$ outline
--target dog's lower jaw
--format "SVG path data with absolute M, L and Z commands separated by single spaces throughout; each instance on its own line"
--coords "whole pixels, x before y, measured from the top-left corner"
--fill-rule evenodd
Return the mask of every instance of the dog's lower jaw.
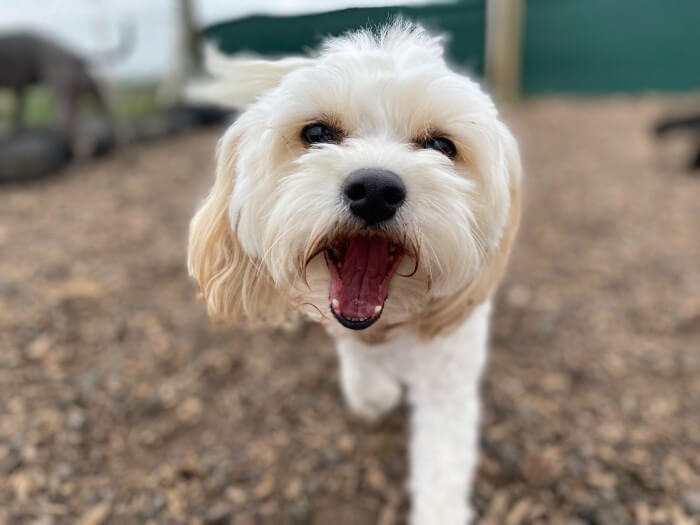
M 338 339 L 338 352 L 341 362 L 341 381 L 346 400 L 353 410 L 374 419 L 398 403 L 401 391 L 398 384 L 405 384 L 412 409 L 410 456 L 411 525 L 465 525 L 471 522 L 473 512 L 468 504 L 472 478 L 478 455 L 479 385 L 481 374 L 486 362 L 488 324 L 490 305 L 489 300 L 475 309 L 468 319 L 452 333 L 424 342 L 406 332 L 386 342 L 374 345 L 365 344 L 354 338 Z

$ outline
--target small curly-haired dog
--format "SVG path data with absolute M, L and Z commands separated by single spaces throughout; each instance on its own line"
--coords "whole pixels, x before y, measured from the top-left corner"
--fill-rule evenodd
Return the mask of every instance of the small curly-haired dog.
M 323 325 L 336 340 L 343 394 L 351 410 L 373 419 L 398 405 L 404 386 L 412 408 L 411 469 L 412 525 L 464 525 L 473 516 L 468 502 L 472 475 L 477 461 L 480 377 L 486 361 L 491 297 L 506 265 L 519 222 L 521 169 L 517 146 L 490 99 L 475 82 L 446 66 L 441 40 L 406 22 L 397 22 L 377 31 L 359 31 L 326 41 L 318 55 L 270 61 L 225 57 L 210 50 L 209 65 L 218 80 L 192 88 L 192 96 L 247 107 L 219 141 L 217 172 L 213 188 L 190 224 L 188 271 L 198 281 L 211 316 L 278 322 L 291 310 L 299 310 Z

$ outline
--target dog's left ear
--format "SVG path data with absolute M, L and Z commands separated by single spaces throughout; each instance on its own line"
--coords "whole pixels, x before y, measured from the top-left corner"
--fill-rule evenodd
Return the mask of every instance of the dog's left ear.
M 274 61 L 251 57 L 241 56 L 227 56 L 214 47 L 208 45 L 205 49 L 205 58 L 206 70 L 215 78 L 190 84 L 185 91 L 186 98 L 194 102 L 212 103 L 224 107 L 239 109 L 244 108 L 265 92 L 277 86 L 285 75 L 295 70 L 311 65 L 314 59 L 306 57 L 289 57 Z
M 212 189 L 190 224 L 188 255 L 188 268 L 190 275 L 196 279 L 207 305 L 207 311 L 211 317 L 229 320 L 241 320 L 245 318 L 254 323 L 282 324 L 287 320 L 289 303 L 284 293 L 275 286 L 265 265 L 253 259 L 242 247 L 229 215 L 229 202 L 235 185 L 236 153 L 237 138 L 231 127 L 218 144 L 216 178 Z
M 498 123 L 499 139 L 493 141 L 499 145 L 497 157 L 499 161 L 493 168 L 491 175 L 501 187 L 501 191 L 506 195 L 507 208 L 505 221 L 497 248 L 489 254 L 487 259 L 474 281 L 453 294 L 431 300 L 419 319 L 415 320 L 418 333 L 422 338 L 429 339 L 441 334 L 449 333 L 462 323 L 475 308 L 487 300 L 494 293 L 505 271 L 520 223 L 522 200 L 521 190 L 522 168 L 517 143 L 506 127 Z

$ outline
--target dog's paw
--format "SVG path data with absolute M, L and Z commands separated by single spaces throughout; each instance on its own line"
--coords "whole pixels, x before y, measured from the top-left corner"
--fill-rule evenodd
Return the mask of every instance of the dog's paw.
M 371 422 L 376 420 L 399 404 L 402 393 L 401 384 L 377 370 L 364 368 L 360 369 L 346 366 L 341 370 L 341 381 L 342 389 L 346 403 L 353 413 Z

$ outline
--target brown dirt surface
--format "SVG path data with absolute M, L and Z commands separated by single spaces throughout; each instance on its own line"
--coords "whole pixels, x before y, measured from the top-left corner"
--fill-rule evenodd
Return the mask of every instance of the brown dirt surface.
M 317 327 L 304 325 L 286 332 L 217 327 L 208 322 L 183 265 L 187 221 L 211 180 L 216 132 L 206 132 L 136 149 L 100 162 L 83 164 L 54 179 L 31 185 L 0 188 L 0 524 L 85 525 L 145 523 L 319 525 L 399 525 L 406 517 L 406 409 L 373 426 L 354 419 L 341 405 L 332 343 Z M 668 103 L 657 99 L 593 101 L 537 101 L 507 110 L 507 118 L 520 138 L 527 174 L 526 204 L 522 232 L 494 314 L 491 362 L 485 382 L 481 462 L 473 498 L 484 524 L 700 524 L 700 180 L 661 164 L 648 129 Z

